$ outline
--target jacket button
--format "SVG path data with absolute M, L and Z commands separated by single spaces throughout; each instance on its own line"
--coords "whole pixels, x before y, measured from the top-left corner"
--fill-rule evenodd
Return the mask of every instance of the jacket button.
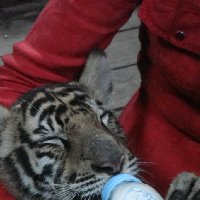
M 182 31 L 177 31 L 175 34 L 175 39 L 180 41 L 184 40 L 185 36 L 185 33 Z

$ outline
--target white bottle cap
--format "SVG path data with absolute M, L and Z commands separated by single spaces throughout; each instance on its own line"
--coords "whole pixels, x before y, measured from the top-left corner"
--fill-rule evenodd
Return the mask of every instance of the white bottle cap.
M 102 191 L 102 200 L 109 200 L 110 195 L 113 190 L 120 184 L 123 182 L 131 182 L 142 183 L 139 179 L 131 175 L 127 174 L 118 174 L 118 175 L 111 177 L 108 181 L 104 186 L 103 190 Z

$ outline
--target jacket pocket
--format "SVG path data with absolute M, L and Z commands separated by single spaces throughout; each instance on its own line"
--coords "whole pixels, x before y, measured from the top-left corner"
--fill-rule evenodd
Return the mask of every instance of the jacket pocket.
M 190 51 L 200 56 L 200 11 L 199 13 L 200 7 L 200 1 L 198 0 L 188 1 L 190 0 L 175 0 L 167 1 L 163 3 L 163 0 L 143 0 L 142 4 L 139 11 L 139 15 L 141 19 L 146 26 L 158 35 L 164 39 L 176 46 Z

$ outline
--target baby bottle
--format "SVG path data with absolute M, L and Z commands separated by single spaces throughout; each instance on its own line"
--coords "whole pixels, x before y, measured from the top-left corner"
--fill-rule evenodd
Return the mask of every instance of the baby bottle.
M 128 174 L 119 174 L 115 176 L 114 176 L 108 180 L 108 181 L 103 188 L 102 193 L 102 200 L 163 200 L 163 199 L 159 193 L 149 185 L 143 183 L 137 178 Z

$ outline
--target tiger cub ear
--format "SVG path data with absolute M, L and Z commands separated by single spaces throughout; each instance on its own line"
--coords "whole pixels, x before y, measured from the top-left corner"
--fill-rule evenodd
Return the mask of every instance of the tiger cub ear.
M 109 65 L 108 60 L 104 51 L 99 50 L 95 50 L 90 53 L 90 54 L 87 60 L 85 68 L 79 80 L 79 82 L 86 86 L 91 97 L 100 101 L 105 105 L 107 105 L 112 91 L 112 81 L 111 70 Z

